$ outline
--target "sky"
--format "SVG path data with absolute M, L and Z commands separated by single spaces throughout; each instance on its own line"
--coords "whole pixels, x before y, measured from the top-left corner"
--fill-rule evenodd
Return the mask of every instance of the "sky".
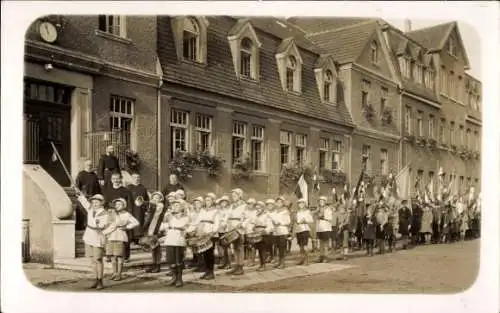
M 474 27 L 466 23 L 458 22 L 459 31 L 463 41 L 470 64 L 471 69 L 467 72 L 471 75 L 477 78 L 482 81 L 483 77 L 481 75 L 481 60 L 480 38 L 476 32 Z M 450 20 L 436 20 L 432 21 L 426 20 L 411 20 L 411 24 L 412 30 L 415 30 L 439 24 L 450 22 Z M 386 19 L 386 21 L 404 31 L 404 20 L 398 20 Z

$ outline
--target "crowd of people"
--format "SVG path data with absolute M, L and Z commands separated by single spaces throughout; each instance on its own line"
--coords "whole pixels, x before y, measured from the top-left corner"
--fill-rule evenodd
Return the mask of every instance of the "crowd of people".
M 103 263 L 106 259 L 112 262 L 113 268 L 112 280 L 121 280 L 123 265 L 130 258 L 130 242 L 134 242 L 151 252 L 152 266 L 145 272 L 160 273 L 160 265 L 165 258 L 171 278 L 167 285 L 179 287 L 183 286 L 183 270 L 188 264 L 203 272 L 201 279 L 211 280 L 215 277 L 214 268 L 225 269 L 227 275 L 244 275 L 244 266 L 253 266 L 258 258 L 258 271 L 264 271 L 268 267 L 283 269 L 294 238 L 299 247 L 299 260 L 297 265 L 308 266 L 310 252 L 320 252 L 316 262 L 328 262 L 334 258 L 347 260 L 352 251 L 366 249 L 367 256 L 372 256 L 376 247 L 379 254 L 396 251 L 396 240 L 400 239 L 402 249 L 424 244 L 448 243 L 480 237 L 480 200 L 465 201 L 461 198 L 451 197 L 444 201 L 423 201 L 419 199 L 396 201 L 390 201 L 382 196 L 372 201 L 351 198 L 346 194 L 319 197 L 317 207 L 309 207 L 307 199 L 298 199 L 295 204 L 281 196 L 276 198 L 259 201 L 253 198 L 245 199 L 244 191 L 238 188 L 232 190 L 229 196 L 218 196 L 213 193 L 193 197 L 188 201 L 184 189 L 175 175 L 170 175 L 168 185 L 161 191 L 148 192 L 140 182 L 140 174 L 132 173 L 133 183 L 122 187 L 122 177 L 120 171 L 113 171 L 100 183 L 102 194 L 95 187 L 92 195 L 81 184 L 77 187 L 78 199 L 86 213 L 86 230 L 83 238 L 87 246 L 87 255 L 92 257 L 95 266 L 96 280 L 92 288 L 103 289 Z M 186 249 L 190 249 L 194 258 L 188 263 L 185 259 Z

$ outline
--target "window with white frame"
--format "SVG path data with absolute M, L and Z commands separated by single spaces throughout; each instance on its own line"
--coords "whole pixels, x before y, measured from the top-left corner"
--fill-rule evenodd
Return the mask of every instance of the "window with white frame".
M 264 127 L 254 125 L 252 128 L 251 145 L 251 153 L 253 170 L 258 171 L 263 171 L 263 153 L 264 131 Z
M 378 49 L 378 45 L 376 41 L 373 41 L 371 44 L 371 62 L 377 64 L 378 62 L 379 54 Z
M 467 129 L 466 131 L 465 138 L 465 145 L 467 149 L 472 149 L 472 144 L 471 129 Z
M 418 110 L 417 119 L 417 126 L 418 136 L 422 137 L 423 135 L 424 137 L 423 117 L 423 112 L 419 111 Z
M 361 96 L 362 106 L 370 106 L 370 97 L 369 93 L 371 88 L 371 84 L 370 82 L 366 80 L 362 80 L 362 87 Z
M 407 106 L 405 108 L 405 130 L 406 134 L 411 135 L 412 133 L 412 122 L 411 124 L 412 118 L 412 111 L 411 107 Z
M 293 56 L 289 56 L 287 61 L 286 74 L 286 85 L 287 91 L 298 91 L 297 84 L 298 84 L 297 77 L 297 72 L 298 74 L 297 68 L 298 64 L 296 58 Z
M 444 66 L 443 66 L 440 71 L 440 91 L 444 94 L 448 94 L 448 75 Z
M 199 54 L 200 44 L 200 28 L 198 23 L 196 19 L 191 17 L 189 17 L 184 19 L 183 30 L 183 58 L 187 60 L 198 62 L 200 53 Z
M 450 124 L 450 143 L 451 145 L 455 145 L 456 144 L 455 137 L 455 122 L 451 121 Z
M 99 15 L 99 30 L 116 36 L 122 37 L 126 37 L 126 17 L 119 15 Z
M 435 119 L 433 115 L 430 115 L 429 118 L 429 135 L 428 137 L 432 139 L 435 139 Z
M 412 69 L 411 68 L 411 60 L 406 56 L 401 56 L 400 58 L 399 56 L 399 61 L 401 73 L 403 77 L 410 78 Z
M 336 170 L 338 171 L 343 170 L 343 157 L 344 159 L 343 152 L 343 142 L 340 140 L 333 140 L 332 155 L 332 170 Z
M 282 167 L 286 165 L 291 163 L 291 159 L 290 152 L 292 140 L 292 133 L 288 131 L 281 130 L 280 133 L 280 163 Z
M 130 144 L 131 140 L 131 131 L 134 114 L 134 100 L 128 98 L 112 95 L 110 101 L 110 129 L 113 131 L 118 131 L 122 133 L 122 138 L 125 144 Z
M 456 99 L 456 84 L 453 70 L 452 72 L 449 73 L 448 86 L 448 96 L 449 96 L 454 99 Z
M 177 151 L 184 152 L 188 151 L 189 135 L 189 113 L 185 111 L 174 109 L 172 109 L 171 112 L 170 126 L 171 132 L 171 157 L 173 157 Z
M 388 151 L 385 149 L 381 149 L 380 152 L 380 166 L 381 174 L 384 175 L 388 175 L 389 173 L 388 155 Z
M 464 127 L 465 126 L 461 125 L 459 127 L 459 137 L 460 135 L 459 139 L 460 141 L 459 143 L 461 147 L 465 146 L 465 132 Z
M 478 131 L 474 131 L 474 150 L 477 152 L 481 151 L 480 150 L 480 146 L 481 144 L 480 139 L 478 133 Z
M 446 144 L 446 131 L 445 133 L 446 127 L 446 121 L 443 117 L 441 120 L 439 131 L 439 135 L 440 143 L 442 144 Z
M 388 89 L 384 87 L 382 87 L 381 90 L 380 107 L 380 114 L 384 114 L 383 113 L 385 109 L 387 104 L 388 94 Z
M 328 160 L 329 146 L 329 139 L 327 138 L 320 138 L 319 158 L 319 170 L 326 169 Z
M 212 117 L 207 115 L 197 113 L 195 122 L 196 140 L 196 150 L 201 151 L 209 152 L 211 148 L 212 121 Z
M 302 166 L 305 164 L 306 160 L 306 153 L 307 139 L 307 135 L 303 134 L 296 134 L 295 143 L 295 151 L 296 149 L 295 160 L 297 165 Z
M 245 148 L 246 138 L 247 126 L 245 122 L 233 121 L 232 144 L 232 163 L 234 164 L 243 159 L 245 155 Z
M 240 58 L 240 75 L 245 77 L 254 79 L 255 77 L 253 69 L 254 64 L 253 63 L 253 55 L 254 53 L 253 48 L 253 44 L 252 40 L 247 37 L 246 37 L 241 41 Z
M 323 95 L 324 101 L 330 102 L 333 100 L 334 86 L 334 79 L 333 74 L 331 70 L 327 69 L 325 72 L 325 75 L 323 87 Z
M 450 37 L 449 39 L 448 46 L 448 51 L 452 56 L 456 56 L 457 54 L 457 47 L 454 38 Z
M 369 174 L 371 172 L 372 166 L 371 151 L 371 147 L 368 145 L 363 145 L 362 150 L 362 157 L 366 159 L 366 170 Z
M 433 90 L 434 90 L 435 76 L 435 72 L 431 69 L 430 68 L 425 71 L 425 86 L 430 89 Z

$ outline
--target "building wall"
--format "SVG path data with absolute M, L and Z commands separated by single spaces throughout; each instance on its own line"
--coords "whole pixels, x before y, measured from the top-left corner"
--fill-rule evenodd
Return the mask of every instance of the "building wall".
M 86 55 L 95 57 L 105 61 L 125 65 L 134 68 L 149 72 L 154 72 L 156 64 L 156 42 L 157 38 L 156 27 L 156 16 L 126 16 L 126 39 L 118 38 L 104 34 L 98 30 L 99 26 L 99 19 L 97 15 L 66 15 L 62 17 L 62 27 L 59 33 L 57 41 L 54 45 L 82 53 Z M 38 31 L 38 23 L 36 20 L 28 29 L 26 33 L 26 38 L 30 40 L 41 41 Z

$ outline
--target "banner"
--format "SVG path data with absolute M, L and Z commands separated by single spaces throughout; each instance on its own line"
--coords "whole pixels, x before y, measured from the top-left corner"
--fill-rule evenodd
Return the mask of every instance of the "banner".
M 396 195 L 398 198 L 405 199 L 409 199 L 410 197 L 410 164 L 408 164 L 402 169 L 400 171 L 396 176 L 395 179 Z
M 303 174 L 300 177 L 295 190 L 295 195 L 296 195 L 298 199 L 305 199 L 307 204 L 308 204 L 308 186 Z

